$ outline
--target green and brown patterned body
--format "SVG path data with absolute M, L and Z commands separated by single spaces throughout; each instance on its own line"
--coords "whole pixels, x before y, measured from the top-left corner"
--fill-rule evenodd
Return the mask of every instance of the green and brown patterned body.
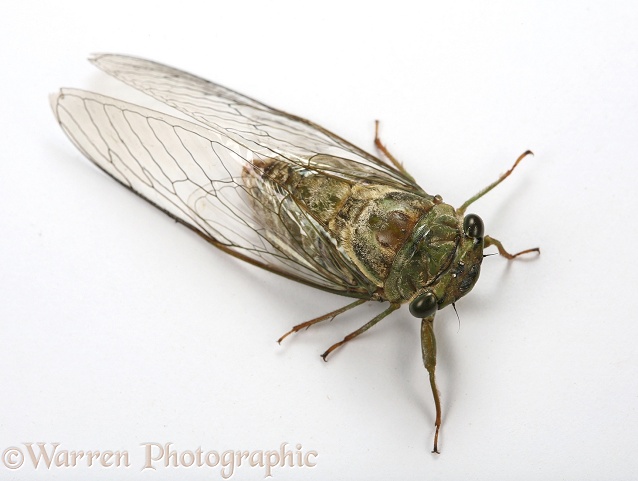
M 256 217 L 265 221 L 273 237 L 293 237 L 304 251 L 328 252 L 336 247 L 346 262 L 352 263 L 371 286 L 375 287 L 374 294 L 378 299 L 400 304 L 413 301 L 427 292 L 431 292 L 437 297 L 437 307 L 441 308 L 453 302 L 471 290 L 479 275 L 483 249 L 482 237 L 476 238 L 465 236 L 463 230 L 463 217 L 456 214 L 455 210 L 438 196 L 411 192 L 391 186 L 357 183 L 345 178 L 267 158 L 243 169 L 243 180 L 253 201 L 252 205 Z M 282 201 L 273 193 L 283 188 L 287 195 Z M 316 223 L 315 230 L 308 226 L 309 218 Z M 323 156 L 322 165 L 329 164 L 331 159 Z M 314 230 L 323 235 L 308 236 Z M 334 159 L 335 165 L 344 159 Z

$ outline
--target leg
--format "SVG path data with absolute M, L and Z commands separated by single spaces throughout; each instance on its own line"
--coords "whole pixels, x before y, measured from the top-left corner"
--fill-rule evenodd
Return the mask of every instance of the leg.
M 519 252 L 515 254 L 511 254 L 505 250 L 500 241 L 489 236 L 484 236 L 484 247 L 486 248 L 492 245 L 496 246 L 501 256 L 505 257 L 510 260 L 515 258 L 523 254 L 531 253 L 536 251 L 540 255 L 540 248 L 533 248 L 524 250 Z
M 436 412 L 435 427 L 434 444 L 432 453 L 439 454 L 438 447 L 438 437 L 441 424 L 441 407 L 438 389 L 437 388 L 435 378 L 436 354 L 436 342 L 433 327 L 434 315 L 423 319 L 422 318 L 421 335 L 423 362 L 429 374 L 430 385 L 434 399 Z
M 353 332 L 348 335 L 341 341 L 333 345 L 326 351 L 321 355 L 324 361 L 327 361 L 327 356 L 333 351 L 347 342 L 353 339 L 366 331 L 376 324 L 391 313 L 399 308 L 401 304 L 391 304 L 390 307 L 378 315 L 370 321 L 357 330 Z
M 374 141 L 375 145 L 385 156 L 403 175 L 407 176 L 410 180 L 414 181 L 414 178 L 407 172 L 403 166 L 387 149 L 382 143 L 378 135 L 379 121 L 375 119 L 375 137 Z
M 461 215 L 464 214 L 468 206 L 486 194 L 494 188 L 509 176 L 520 162 L 527 156 L 534 154 L 529 150 L 520 155 L 513 165 L 506 173 L 502 175 L 494 182 L 480 191 L 468 200 L 457 209 L 457 214 Z
M 289 335 L 293 333 L 297 332 L 305 328 L 306 329 L 315 324 L 328 319 L 332 320 L 338 315 L 364 303 L 367 300 L 363 299 L 360 299 L 344 307 L 328 313 L 319 317 L 313 319 L 295 326 L 289 331 L 282 336 L 277 342 L 280 343 Z

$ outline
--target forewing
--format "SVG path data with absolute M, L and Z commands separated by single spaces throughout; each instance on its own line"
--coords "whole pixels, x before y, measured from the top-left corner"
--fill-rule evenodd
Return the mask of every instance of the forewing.
M 53 109 L 63 130 L 78 148 L 93 162 L 121 183 L 230 254 L 286 277 L 323 289 L 355 297 L 367 297 L 373 288 L 351 264 L 348 259 L 333 243 L 329 235 L 292 201 L 284 186 L 271 185 L 260 180 L 259 171 L 265 157 L 217 131 L 182 119 L 94 93 L 64 88 L 52 101 Z M 259 203 L 264 218 L 255 217 L 255 202 Z M 294 223 L 295 235 L 285 235 Z
M 274 156 L 286 159 L 290 162 L 351 180 L 381 183 L 417 193 L 425 193 L 414 181 L 393 167 L 327 130 L 307 120 L 267 106 L 257 101 L 219 85 L 180 70 L 147 60 L 122 55 L 100 54 L 90 60 L 100 69 L 131 86 L 177 109 L 249 149 L 267 156 Z M 341 165 L 335 165 L 334 159 L 342 159 Z M 326 164 L 325 159 L 333 160 Z

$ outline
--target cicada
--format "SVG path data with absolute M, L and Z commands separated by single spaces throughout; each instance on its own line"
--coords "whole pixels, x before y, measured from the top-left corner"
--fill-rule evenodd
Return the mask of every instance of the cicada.
M 187 120 L 88 91 L 65 88 L 52 97 L 52 107 L 61 128 L 80 151 L 103 171 L 229 255 L 278 275 L 329 292 L 356 299 L 344 307 L 298 325 L 278 339 L 338 315 L 368 301 L 388 302 L 385 310 L 321 354 L 324 360 L 337 348 L 360 335 L 406 303 L 411 314 L 421 320 L 421 349 L 436 407 L 433 453 L 438 451 L 438 437 L 441 424 L 441 404 L 435 380 L 436 346 L 433 325 L 435 313 L 469 293 L 478 280 L 485 247 L 494 246 L 508 259 L 539 250 L 535 247 L 510 255 L 497 239 L 485 235 L 481 217 L 465 213 L 469 206 L 505 179 L 529 151 L 520 156 L 509 171 L 457 208 L 443 202 L 442 197 L 425 192 L 375 135 L 380 157 L 372 155 L 311 121 L 283 112 L 207 80 L 155 62 L 122 55 L 105 54 L 92 57 L 91 63 L 114 77 L 187 115 Z

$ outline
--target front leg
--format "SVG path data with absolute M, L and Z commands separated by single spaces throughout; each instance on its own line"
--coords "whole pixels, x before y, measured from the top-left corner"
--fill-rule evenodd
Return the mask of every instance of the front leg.
M 434 314 L 422 320 L 421 333 L 422 353 L 424 365 L 427 370 L 429 375 L 430 385 L 434 399 L 436 413 L 434 443 L 432 453 L 439 454 L 438 447 L 438 439 L 442 416 L 441 413 L 441 406 L 439 394 L 436 384 L 435 378 L 436 356 L 436 341 L 433 328 Z
M 505 250 L 501 242 L 500 241 L 489 236 L 484 236 L 484 248 L 486 248 L 493 245 L 496 246 L 500 255 L 510 260 L 515 258 L 521 255 L 529 253 L 536 252 L 540 255 L 540 248 L 533 248 L 524 250 L 514 254 L 511 254 Z

